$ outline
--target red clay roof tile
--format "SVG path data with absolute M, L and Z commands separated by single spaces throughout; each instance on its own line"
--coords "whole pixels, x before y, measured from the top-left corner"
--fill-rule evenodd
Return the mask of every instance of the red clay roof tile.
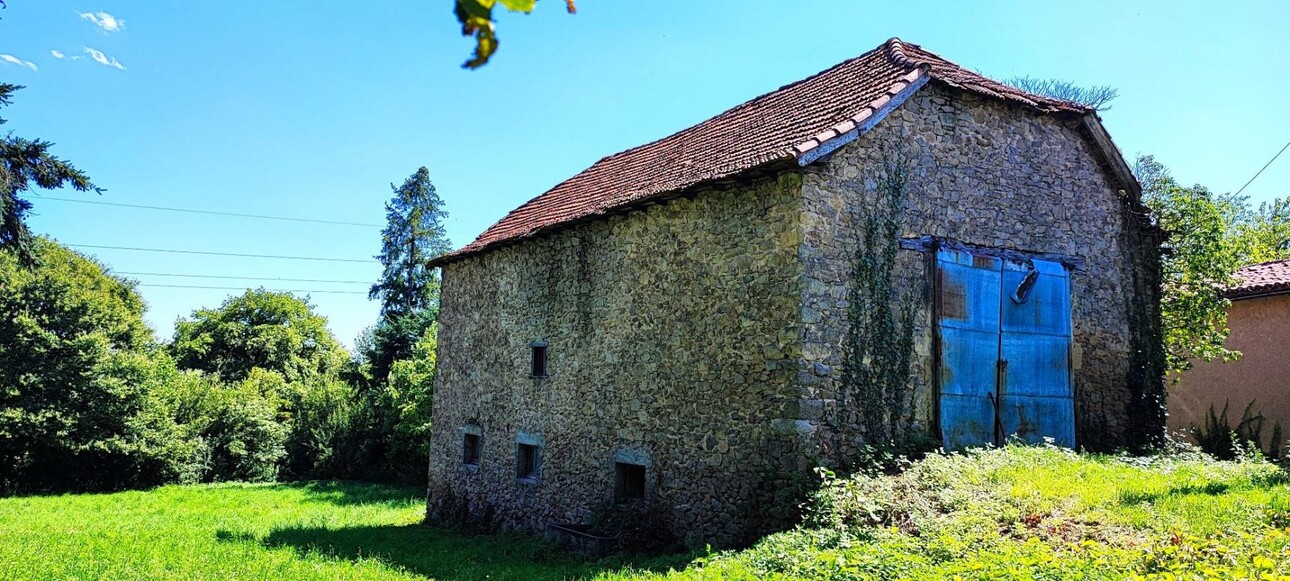
M 432 262 L 439 265 L 501 243 L 528 237 L 543 231 L 712 180 L 725 178 L 774 161 L 796 159 L 835 137 L 852 131 L 903 90 L 928 73 L 931 78 L 975 93 L 1016 103 L 1047 113 L 1087 114 L 1092 110 L 1069 102 L 1034 95 L 986 78 L 912 44 L 894 38 L 875 49 L 812 76 L 763 95 L 673 135 L 603 158 L 587 169 L 515 209 L 466 246 Z
M 1234 275 L 1240 282 L 1228 291 L 1227 296 L 1232 299 L 1247 298 L 1259 295 L 1279 293 L 1290 293 L 1290 260 L 1281 260 L 1247 266 L 1240 269 Z

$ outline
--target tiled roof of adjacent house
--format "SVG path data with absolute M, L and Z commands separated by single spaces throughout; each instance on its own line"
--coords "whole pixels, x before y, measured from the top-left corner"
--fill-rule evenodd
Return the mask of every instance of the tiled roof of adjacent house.
M 1275 293 L 1290 293 L 1290 260 L 1281 260 L 1247 266 L 1238 270 L 1235 275 L 1240 282 L 1226 293 L 1229 298 L 1235 299 Z
M 437 265 L 509 241 L 524 238 L 561 225 L 607 213 L 692 186 L 735 175 L 772 162 L 813 158 L 839 144 L 816 150 L 834 139 L 865 130 L 930 78 L 978 94 L 1023 105 L 1043 113 L 1065 113 L 1084 116 L 1093 110 L 1072 103 L 1031 94 L 979 75 L 918 46 L 893 38 L 875 49 L 812 76 L 763 95 L 670 136 L 601 159 L 587 169 L 515 209 L 466 246 L 435 261 Z

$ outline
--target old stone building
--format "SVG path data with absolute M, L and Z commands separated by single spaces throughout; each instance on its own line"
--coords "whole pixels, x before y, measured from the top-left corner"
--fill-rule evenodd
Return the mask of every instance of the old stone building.
M 1162 368 L 1157 286 L 1160 234 L 1147 220 L 1138 185 L 1093 111 L 1070 103 L 1032 95 L 982 77 L 916 46 L 894 38 L 871 52 L 754 99 L 674 135 L 609 157 L 514 210 L 469 245 L 434 262 L 444 270 L 428 501 L 428 517 L 539 531 L 552 524 L 671 533 L 692 543 L 739 544 L 788 521 L 801 485 L 814 466 L 852 464 L 865 444 L 917 442 L 963 447 L 1017 438 L 1101 449 L 1140 444 L 1163 433 Z

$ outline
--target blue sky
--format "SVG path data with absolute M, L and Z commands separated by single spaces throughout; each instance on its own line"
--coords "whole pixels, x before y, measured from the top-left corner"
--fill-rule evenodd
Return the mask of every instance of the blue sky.
M 1290 138 L 1290 116 L 1283 111 L 1290 86 L 1289 2 L 1088 2 L 1059 4 L 1034 2 L 690 1 L 580 0 L 577 16 L 565 15 L 562 2 L 544 0 L 533 15 L 499 14 L 500 49 L 492 64 L 474 73 L 459 68 L 473 46 L 459 35 L 449 0 L 387 1 L 374 8 L 359 2 L 136 2 L 105 0 L 10 0 L 0 15 L 0 53 L 18 61 L 0 60 L 0 80 L 26 85 L 3 115 L 16 135 L 45 138 L 108 191 L 99 198 L 67 191 L 44 194 L 112 202 L 380 224 L 390 185 L 426 165 L 451 215 L 447 226 L 455 246 L 463 245 L 514 207 L 608 154 L 661 137 L 899 36 L 996 78 L 1027 74 L 1117 87 L 1122 95 L 1102 118 L 1125 154 L 1154 153 L 1182 180 L 1234 192 Z M 356 259 L 376 254 L 380 228 L 264 221 L 68 203 L 35 197 L 34 229 L 66 243 Z M 379 275 L 378 263 L 334 263 L 94 250 L 94 254 L 118 271 L 258 277 L 369 281 Z M 175 318 L 220 302 L 232 291 L 143 287 L 151 323 L 163 338 L 171 335 Z M 314 293 L 311 298 L 346 344 L 376 318 L 377 306 L 362 295 Z M 1290 160 L 1287 153 L 1244 192 L 1256 201 L 1290 194 Z M 363 284 L 264 282 L 265 287 L 363 292 Z M 145 283 L 244 286 L 247 281 L 136 276 Z

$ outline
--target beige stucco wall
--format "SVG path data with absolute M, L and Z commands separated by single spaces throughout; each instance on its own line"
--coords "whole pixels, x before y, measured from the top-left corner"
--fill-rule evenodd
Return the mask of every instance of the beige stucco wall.
M 1218 361 L 1195 363 L 1194 368 L 1183 375 L 1178 383 L 1169 387 L 1168 404 L 1168 424 L 1171 431 L 1187 433 L 1194 427 L 1203 426 L 1211 406 L 1220 414 L 1225 404 L 1229 404 L 1228 419 L 1232 427 L 1238 423 L 1248 404 L 1254 402 L 1253 412 L 1265 416 L 1264 447 L 1268 446 L 1273 424 L 1279 422 L 1285 428 L 1290 428 L 1290 293 L 1233 301 L 1228 313 L 1229 338 L 1226 347 L 1242 352 L 1240 360 L 1225 363 Z

